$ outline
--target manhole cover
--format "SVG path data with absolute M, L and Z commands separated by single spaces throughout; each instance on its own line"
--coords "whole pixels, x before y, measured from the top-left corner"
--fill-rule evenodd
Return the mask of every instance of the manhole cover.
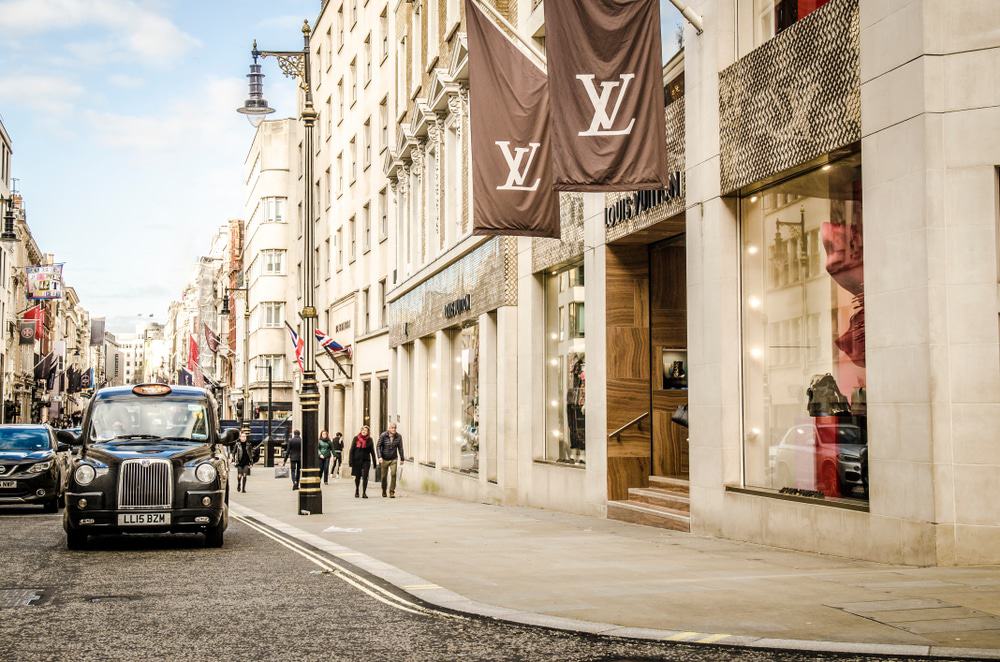
M 45 592 L 41 589 L 0 589 L 0 608 L 24 607 L 36 605 L 40 603 Z
M 93 603 L 116 603 L 133 601 L 139 599 L 137 596 L 110 595 L 108 596 L 94 596 L 86 598 L 87 601 Z

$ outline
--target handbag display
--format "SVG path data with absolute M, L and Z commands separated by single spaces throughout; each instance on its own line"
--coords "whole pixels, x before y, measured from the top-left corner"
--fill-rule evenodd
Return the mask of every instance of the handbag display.
M 288 478 L 290 475 L 290 469 L 286 466 L 276 466 L 274 469 L 274 477 L 277 479 L 284 478 Z
M 677 407 L 671 417 L 671 421 L 685 428 L 689 427 L 688 404 L 682 404 Z
M 808 400 L 807 409 L 809 416 L 815 417 L 820 416 L 836 416 L 850 414 L 851 409 L 847 399 L 840 390 L 836 381 L 830 373 L 814 376 L 810 385 L 806 392 Z

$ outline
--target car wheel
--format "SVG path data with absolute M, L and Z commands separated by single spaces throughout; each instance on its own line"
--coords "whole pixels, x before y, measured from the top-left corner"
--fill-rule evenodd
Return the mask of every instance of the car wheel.
M 43 504 L 43 509 L 45 513 L 54 513 L 58 512 L 59 501 L 58 497 L 54 497 Z
M 224 534 L 225 528 L 224 523 L 220 518 L 220 523 L 216 526 L 206 528 L 204 535 L 205 535 L 205 546 L 209 548 L 221 548 L 224 544 Z
M 73 530 L 68 530 L 66 533 L 66 545 L 68 550 L 81 550 L 86 549 L 88 536 L 84 532 Z

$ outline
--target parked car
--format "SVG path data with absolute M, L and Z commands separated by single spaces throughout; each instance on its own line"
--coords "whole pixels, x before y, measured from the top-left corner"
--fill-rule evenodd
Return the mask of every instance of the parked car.
M 848 423 L 802 423 L 789 429 L 774 449 L 772 463 L 773 486 L 778 489 L 789 487 L 822 492 L 825 496 L 838 497 L 867 497 L 867 449 L 865 432 L 859 426 Z
M 47 512 L 57 512 L 62 500 L 68 474 L 70 446 L 59 442 L 53 429 L 47 425 L 34 424 L 28 425 L 7 424 L 0 426 L 0 504 L 41 504 Z
M 222 547 L 228 520 L 228 465 L 224 446 L 230 446 L 240 438 L 238 430 L 219 431 L 216 418 L 216 404 L 206 389 L 161 384 L 143 384 L 135 386 L 100 389 L 89 402 L 79 438 L 66 430 L 56 434 L 68 443 L 81 444 L 80 455 L 74 458 L 67 491 L 64 524 L 68 549 L 84 548 L 90 535 L 119 533 L 194 532 L 204 533 L 206 546 Z

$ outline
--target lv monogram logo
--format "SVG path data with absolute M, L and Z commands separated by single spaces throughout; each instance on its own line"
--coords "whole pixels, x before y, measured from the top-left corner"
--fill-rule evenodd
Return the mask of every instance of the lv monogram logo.
M 616 121 L 629 84 L 635 78 L 635 74 L 622 74 L 619 81 L 604 81 L 600 83 L 600 93 L 594 83 L 595 75 L 589 74 L 575 76 L 584 86 L 590 100 L 594 107 L 594 114 L 589 129 L 578 132 L 578 136 L 609 136 L 630 134 L 635 123 L 634 116 L 626 128 L 617 130 L 611 129 Z M 612 95 L 620 85 L 612 112 L 608 114 L 608 107 Z
M 536 179 L 532 185 L 526 185 L 525 182 L 531 169 L 535 156 L 540 144 L 536 142 L 530 143 L 528 147 L 515 147 L 512 154 L 509 141 L 495 141 L 503 154 L 509 169 L 508 178 L 504 184 L 495 188 L 501 190 L 536 191 L 539 185 L 540 178 Z M 527 156 L 527 160 L 525 164 L 525 156 Z

